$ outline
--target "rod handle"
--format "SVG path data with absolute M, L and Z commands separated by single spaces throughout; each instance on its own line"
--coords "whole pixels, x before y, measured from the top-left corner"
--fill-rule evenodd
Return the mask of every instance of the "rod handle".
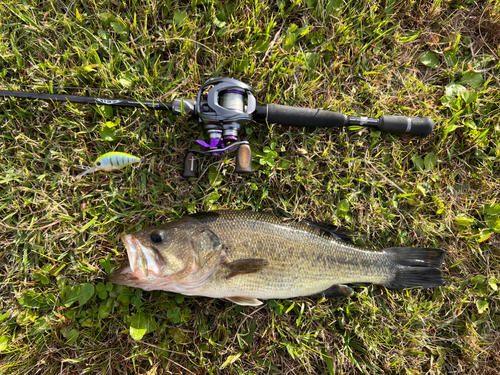
M 188 152 L 185 157 L 184 162 L 183 178 L 197 178 L 198 176 L 198 161 L 196 157 L 196 153 L 192 152 Z
M 434 126 L 434 122 L 432 118 L 428 117 L 410 117 L 402 116 L 384 115 L 379 117 L 378 129 L 385 132 L 394 133 L 403 133 L 420 136 L 427 136 L 431 134 L 433 130 Z
M 252 173 L 252 155 L 250 146 L 246 144 L 241 144 L 238 148 L 236 152 L 236 167 L 235 172 L 241 174 L 247 174 Z
M 285 126 L 304 127 L 340 127 L 348 125 L 348 116 L 338 112 L 315 109 L 295 107 L 272 104 L 267 104 L 267 118 L 268 122 L 281 124 Z

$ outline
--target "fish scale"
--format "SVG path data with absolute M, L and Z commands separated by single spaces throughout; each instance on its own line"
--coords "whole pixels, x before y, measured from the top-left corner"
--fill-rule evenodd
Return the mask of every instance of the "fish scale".
M 382 284 L 394 273 L 391 269 L 391 265 L 384 253 L 364 251 L 310 232 L 306 226 L 298 224 L 291 228 L 272 216 L 256 215 L 246 215 L 240 218 L 240 211 L 222 211 L 221 218 L 210 223 L 215 233 L 222 233 L 219 237 L 227 249 L 226 254 L 229 261 L 256 257 L 268 259 L 271 264 L 260 272 L 227 279 L 227 269 L 220 267 L 215 273 L 213 278 L 200 291 L 216 297 L 245 294 L 257 298 L 288 298 L 299 295 L 308 295 L 318 293 L 335 284 L 366 282 Z M 246 227 L 245 238 L 241 237 L 241 227 Z M 234 220 L 233 226 L 226 224 Z
M 439 269 L 445 254 L 444 250 L 424 248 L 391 248 L 380 251 L 369 251 L 337 239 L 345 237 L 337 228 L 328 224 L 284 219 L 265 213 L 227 210 L 192 215 L 159 227 L 150 228 L 122 237 L 129 254 L 130 264 L 109 277 L 111 281 L 148 290 L 165 290 L 186 294 L 228 299 L 243 305 L 257 305 L 261 303 L 258 299 L 289 298 L 323 293 L 329 297 L 347 296 L 353 291 L 343 284 L 360 283 L 374 283 L 397 289 L 412 287 L 428 288 L 443 285 L 444 280 Z

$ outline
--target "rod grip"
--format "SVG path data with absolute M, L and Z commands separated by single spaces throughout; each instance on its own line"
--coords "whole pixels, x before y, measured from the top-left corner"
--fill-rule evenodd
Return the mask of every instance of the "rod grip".
M 252 173 L 252 155 L 250 146 L 246 144 L 241 144 L 238 148 L 236 152 L 236 166 L 235 173 L 245 174 Z
M 420 136 L 427 136 L 431 134 L 433 130 L 434 126 L 434 122 L 432 118 L 428 117 L 412 117 L 400 116 L 384 115 L 379 117 L 379 122 L 378 129 L 385 132 L 394 133 L 403 133 L 415 135 Z
M 185 157 L 184 162 L 183 178 L 197 178 L 198 176 L 198 161 L 196 158 L 196 153 L 192 152 L 188 152 Z
M 315 109 L 294 107 L 274 104 L 267 104 L 267 118 L 268 122 L 281 124 L 285 126 L 302 127 L 340 127 L 348 125 L 348 116 L 338 112 Z

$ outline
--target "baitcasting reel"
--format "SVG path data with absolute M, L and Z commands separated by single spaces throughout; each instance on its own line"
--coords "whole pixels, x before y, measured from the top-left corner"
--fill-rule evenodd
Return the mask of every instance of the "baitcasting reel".
M 209 142 L 199 140 L 195 141 L 201 146 L 201 150 L 189 150 L 185 158 L 183 178 L 197 177 L 197 161 L 195 157 L 195 153 L 210 154 L 216 156 L 222 155 L 227 152 L 237 149 L 236 162 L 236 173 L 251 173 L 251 151 L 247 141 L 238 142 L 238 132 L 241 127 L 253 121 L 253 114 L 256 109 L 256 101 L 251 87 L 239 81 L 228 78 L 213 78 L 206 81 L 199 91 L 196 102 L 196 108 L 199 122 L 209 136 Z M 227 142 L 232 144 L 226 147 Z
M 187 114 L 197 118 L 209 136 L 209 142 L 197 140 L 202 150 L 189 150 L 185 158 L 183 176 L 186 178 L 197 177 L 197 163 L 196 154 L 208 154 L 219 156 L 231 151 L 236 151 L 236 173 L 252 173 L 251 162 L 252 158 L 250 146 L 247 141 L 238 141 L 238 131 L 241 126 L 253 121 L 274 123 L 297 127 L 341 127 L 355 125 L 375 127 L 382 131 L 397 134 L 403 133 L 421 136 L 431 135 L 435 122 L 429 117 L 412 117 L 383 115 L 376 119 L 365 117 L 351 117 L 338 112 L 271 104 L 257 105 L 253 89 L 240 81 L 228 78 L 213 78 L 206 81 L 199 91 L 196 100 L 188 99 L 176 99 L 171 103 L 162 103 L 150 101 L 136 101 L 124 99 L 110 99 L 65 95 L 43 94 L 24 92 L 0 90 L 0 96 L 6 97 L 93 104 L 102 104 L 121 107 L 132 107 L 159 110 L 169 110 L 176 114 Z

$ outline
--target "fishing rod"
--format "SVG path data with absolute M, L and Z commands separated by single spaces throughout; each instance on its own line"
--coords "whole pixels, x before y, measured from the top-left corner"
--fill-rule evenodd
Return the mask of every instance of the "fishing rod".
M 201 150 L 189 149 L 184 161 L 184 178 L 198 177 L 196 154 L 222 155 L 226 152 L 236 151 L 236 173 L 252 173 L 251 165 L 252 157 L 249 143 L 245 141 L 238 141 L 238 130 L 252 121 L 259 122 L 277 123 L 285 126 L 315 128 L 320 127 L 330 128 L 360 125 L 375 128 L 381 131 L 396 134 L 409 134 L 423 137 L 431 134 L 434 126 L 434 121 L 429 117 L 412 117 L 389 115 L 383 115 L 377 118 L 349 116 L 338 112 L 273 104 L 258 105 L 252 87 L 238 80 L 227 78 L 211 78 L 205 82 L 199 91 L 196 99 L 174 99 L 172 103 L 165 103 L 153 101 L 137 101 L 125 99 L 114 99 L 67 95 L 43 94 L 15 91 L 0 90 L 0 96 L 33 100 L 40 100 L 139 108 L 151 110 L 168 110 L 177 115 L 186 114 L 197 119 L 209 136 L 209 141 L 197 140 Z

